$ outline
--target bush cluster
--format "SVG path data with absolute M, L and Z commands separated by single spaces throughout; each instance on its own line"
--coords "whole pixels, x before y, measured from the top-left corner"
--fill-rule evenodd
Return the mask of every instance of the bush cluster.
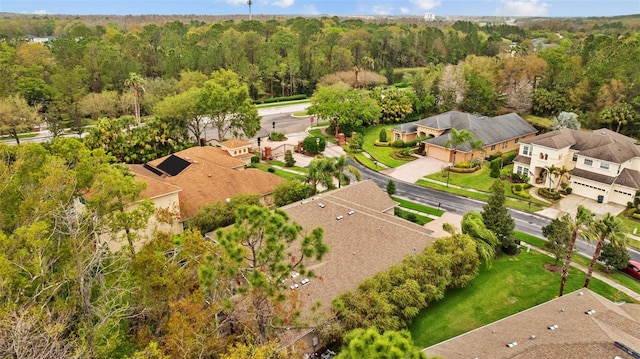
M 538 189 L 538 194 L 543 197 L 547 199 L 549 199 L 555 201 L 559 200 L 561 197 L 560 193 L 557 192 L 546 188 L 542 188 Z
M 274 131 L 272 132 L 271 132 L 269 137 L 271 141 L 282 141 L 286 140 L 286 138 L 285 134 L 281 132 Z
M 253 100 L 254 104 L 263 104 L 280 102 L 287 101 L 302 100 L 307 98 L 307 95 L 303 94 L 298 94 L 300 95 L 284 96 L 278 97 L 274 97 L 258 100 Z

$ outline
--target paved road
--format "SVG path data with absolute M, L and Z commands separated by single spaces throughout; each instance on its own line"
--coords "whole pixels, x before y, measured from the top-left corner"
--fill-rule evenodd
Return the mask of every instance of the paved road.
M 400 197 L 435 208 L 439 208 L 446 211 L 462 215 L 471 210 L 481 211 L 485 202 L 467 198 L 419 186 L 399 180 L 395 179 L 397 194 Z M 542 227 L 547 225 L 550 221 L 549 219 L 533 214 L 516 210 L 509 209 L 510 214 L 514 218 L 516 230 L 542 238 Z M 363 179 L 371 179 L 381 188 L 386 190 L 386 186 L 389 180 L 387 176 L 371 170 L 357 163 L 351 163 L 361 171 Z M 581 254 L 587 257 L 591 257 L 595 249 L 595 245 L 579 239 L 576 244 L 576 251 Z M 632 259 L 636 260 L 640 260 L 640 252 L 631 249 L 629 252 Z

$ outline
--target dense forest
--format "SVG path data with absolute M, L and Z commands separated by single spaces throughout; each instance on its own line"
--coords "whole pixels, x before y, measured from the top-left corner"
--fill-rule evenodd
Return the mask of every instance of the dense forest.
M 17 94 L 31 106 L 36 106 L 48 121 L 80 126 L 86 118 L 115 118 L 140 112 L 142 116 L 153 115 L 158 102 L 200 83 L 196 74 L 202 74 L 206 79 L 214 70 L 232 70 L 248 88 L 250 97 L 257 101 L 277 97 L 300 95 L 311 96 L 319 85 L 334 83 L 333 74 L 347 73 L 372 72 L 384 79 L 364 86 L 385 85 L 412 86 L 418 98 L 414 102 L 413 117 L 454 108 L 488 115 L 512 111 L 548 116 L 564 111 L 576 112 L 585 127 L 607 126 L 634 137 L 640 132 L 636 118 L 640 103 L 640 71 L 635 63 L 640 56 L 639 20 L 633 17 L 558 20 L 546 19 L 526 19 L 514 25 L 470 22 L 422 22 L 417 19 L 393 22 L 393 18 L 370 20 L 335 17 L 205 21 L 200 17 L 178 20 L 167 17 L 142 17 L 32 18 L 8 16 L 0 21 L 0 99 Z M 138 110 L 132 92 L 132 73 L 145 84 Z M 33 37 L 51 37 L 47 43 L 34 42 Z
M 179 235 L 155 232 L 140 249 L 134 245 L 154 210 L 148 201 L 137 201 L 143 188 L 120 162 L 140 163 L 200 142 L 206 122 L 217 129 L 218 138 L 253 137 L 261 124 L 254 104 L 281 98 L 311 98 L 314 113 L 339 118 L 341 128 L 359 129 L 373 124 L 401 122 L 452 109 L 487 115 L 509 112 L 547 117 L 573 111 L 584 128 L 605 127 L 640 138 L 640 19 L 635 17 L 580 19 L 523 19 L 514 24 L 471 21 L 427 22 L 417 19 L 274 18 L 251 20 L 198 17 L 30 17 L 4 14 L 0 20 L 0 133 L 19 139 L 19 133 L 44 123 L 55 137 L 70 128 L 81 133 L 87 123 L 92 125 L 85 139 L 57 138 L 46 144 L 0 145 L 0 357 L 157 358 L 254 358 L 297 357 L 279 348 L 278 328 L 323 324 L 298 322 L 299 297 L 285 295 L 282 279 L 294 269 L 304 274 L 307 259 L 319 259 L 330 249 L 323 244 L 323 228 L 303 230 L 283 213 L 258 206 L 256 198 L 243 197 L 212 205 L 216 218 L 236 225 L 216 233 L 216 244 L 192 229 Z M 478 271 L 477 245 L 464 234 L 453 234 L 335 300 L 336 320 L 320 330 L 324 339 L 338 343 L 361 334 L 362 325 L 400 331 L 419 309 L 443 296 L 446 289 L 465 285 Z M 368 299 L 375 299 L 386 312 L 372 318 Z M 289 246 L 300 250 L 296 264 L 284 259 Z M 171 222 L 175 213 L 155 212 L 156 217 Z M 122 249 L 111 249 L 106 243 L 119 243 Z M 404 333 L 393 339 L 405 345 Z

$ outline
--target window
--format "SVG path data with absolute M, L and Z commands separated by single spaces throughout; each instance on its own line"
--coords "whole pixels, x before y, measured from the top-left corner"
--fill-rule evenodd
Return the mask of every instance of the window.
M 592 166 L 593 164 L 593 160 L 589 159 L 584 159 L 584 165 L 588 166 Z
M 504 142 L 502 145 L 502 149 L 506 149 L 508 146 L 508 142 Z
M 491 146 L 490 150 L 493 151 L 494 151 L 496 146 L 495 145 L 491 145 Z
M 514 141 L 514 143 L 517 143 L 515 144 L 519 143 L 519 138 L 516 138 Z
M 527 145 L 524 145 L 523 148 L 523 155 L 528 156 L 529 156 L 533 153 L 531 153 L 532 148 Z
M 609 170 L 610 166 L 609 163 L 601 162 L 600 164 L 600 168 L 605 170 Z
M 574 153 L 572 159 L 573 162 L 576 162 L 578 157 L 577 153 Z

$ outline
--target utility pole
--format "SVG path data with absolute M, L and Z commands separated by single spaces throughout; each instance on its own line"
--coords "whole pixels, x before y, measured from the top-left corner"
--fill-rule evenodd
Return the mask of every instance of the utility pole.
M 249 20 L 252 20 L 251 5 L 252 7 L 252 0 L 248 0 L 247 3 L 249 7 Z

